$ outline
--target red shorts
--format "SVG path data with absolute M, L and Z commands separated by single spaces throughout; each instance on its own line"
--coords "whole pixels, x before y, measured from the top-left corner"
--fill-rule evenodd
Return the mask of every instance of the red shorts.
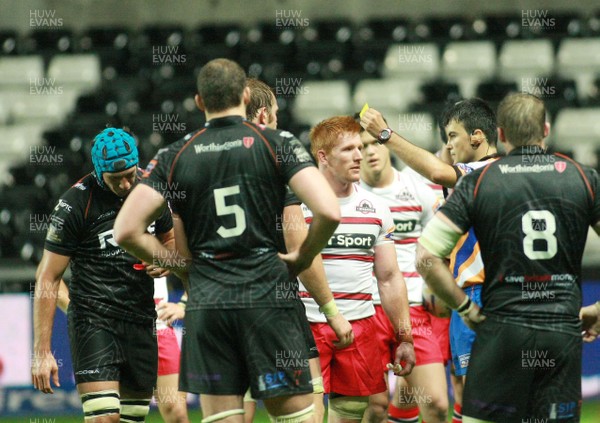
M 179 373 L 180 363 L 180 349 L 174 329 L 171 327 L 168 328 L 157 330 L 158 352 L 159 357 L 158 364 L 158 376 L 161 376 Z
M 335 393 L 348 396 L 367 396 L 387 391 L 384 376 L 380 369 L 380 349 L 375 337 L 376 329 L 375 319 L 370 317 L 351 322 L 354 334 L 354 341 L 349 347 L 342 349 L 335 348 L 332 342 L 337 338 L 333 330 L 325 323 L 310 323 L 319 353 L 325 393 Z
M 434 334 L 438 337 L 439 345 L 442 353 L 444 366 L 451 360 L 451 354 L 449 332 L 450 318 L 442 318 L 431 315 L 431 321 Z
M 416 358 L 416 366 L 434 363 L 443 363 L 443 354 L 437 336 L 432 327 L 432 320 L 433 316 L 424 309 L 423 306 L 414 306 L 410 308 L 410 314 L 412 333 Z
M 377 342 L 381 351 L 380 354 L 382 370 L 383 372 L 387 373 L 387 363 L 394 363 L 395 357 L 395 352 L 398 345 L 393 327 L 381 305 L 375 305 L 375 313 L 374 317 L 376 324 L 376 330 Z

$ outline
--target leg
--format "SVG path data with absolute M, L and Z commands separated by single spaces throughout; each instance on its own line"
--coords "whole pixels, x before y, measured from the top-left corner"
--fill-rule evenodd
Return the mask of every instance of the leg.
M 404 377 L 395 377 L 396 384 L 393 396 L 388 409 L 388 417 L 390 422 L 417 423 L 419 418 L 419 408 L 415 400 L 406 394 L 410 392 L 410 388 L 408 383 Z M 413 370 L 413 373 L 416 369 L 416 366 Z
M 362 421 L 364 423 L 385 423 L 387 420 L 389 400 L 389 391 L 387 390 L 378 394 L 370 395 L 368 398 L 368 407 L 365 412 Z
M 369 397 L 365 396 L 347 396 L 332 394 L 329 400 L 329 408 L 328 423 L 356 423 L 364 419 L 365 412 L 369 403 Z
M 202 423 L 210 423 L 214 422 L 225 423 L 243 423 L 244 421 L 243 413 L 244 413 L 241 395 L 214 395 L 200 394 L 200 402 L 203 413 Z
M 422 416 L 422 419 L 428 423 L 441 423 L 446 421 L 448 410 L 448 403 L 446 379 L 442 363 L 432 363 L 415 367 L 410 375 L 405 378 L 409 385 L 408 391 L 400 392 L 411 403 L 417 403 Z
M 256 412 L 257 401 L 254 398 L 253 399 L 249 388 L 243 398 L 244 420 L 245 423 L 252 423 Z
M 451 381 L 453 389 L 454 395 L 454 403 L 453 412 L 452 423 L 459 423 L 463 421 L 462 418 L 463 393 L 466 376 L 456 376 L 454 373 L 454 367 L 452 364 L 451 371 Z
M 288 423 L 297 423 L 302 422 L 311 423 L 315 422 L 314 415 L 313 394 L 300 394 L 302 395 L 284 396 L 264 400 L 264 404 L 271 417 L 271 420 L 275 422 Z
M 77 384 L 77 389 L 82 401 L 85 423 L 119 423 L 120 419 L 119 384 L 117 381 L 103 381 L 101 382 L 87 382 Z
M 158 376 L 157 381 L 157 386 L 154 393 L 161 415 L 166 423 L 188 423 L 186 393 L 178 390 L 178 384 L 179 374 L 171 374 L 169 375 Z
M 121 423 L 139 423 L 140 421 L 145 422 L 145 419 L 149 412 L 152 395 L 152 391 L 136 391 L 121 387 Z
M 310 371 L 313 387 L 314 418 L 315 422 L 322 423 L 324 418 L 325 413 L 324 400 L 324 389 L 320 363 L 319 357 L 314 358 L 309 358 L 309 363 Z

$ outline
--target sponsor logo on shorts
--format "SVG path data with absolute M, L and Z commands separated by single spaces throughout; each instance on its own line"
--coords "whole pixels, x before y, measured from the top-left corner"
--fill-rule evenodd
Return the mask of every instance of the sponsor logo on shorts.
M 376 211 L 372 204 L 369 200 L 364 199 L 360 201 L 358 206 L 356 207 L 356 211 L 358 211 L 364 214 L 373 213 L 377 212 Z
M 550 404 L 549 419 L 570 419 L 574 417 L 579 416 L 580 406 L 579 402 L 571 401 L 573 402 L 558 403 L 554 403 Z
M 287 386 L 286 375 L 285 371 L 277 371 L 279 372 L 261 374 L 258 378 L 258 391 L 265 391 L 280 388 Z
M 470 357 L 470 353 L 468 354 L 463 354 L 458 356 L 460 368 L 465 369 L 463 368 L 468 368 Z
M 79 375 L 85 375 L 100 374 L 100 370 L 96 368 L 97 369 L 87 369 L 78 371 L 74 374 Z

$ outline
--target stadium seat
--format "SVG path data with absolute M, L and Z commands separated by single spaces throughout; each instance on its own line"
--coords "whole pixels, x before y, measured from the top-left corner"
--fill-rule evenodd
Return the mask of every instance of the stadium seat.
M 355 89 L 353 97 L 354 103 L 353 105 L 355 112 L 360 111 L 365 103 L 378 110 L 386 115 L 395 115 L 407 111 L 410 104 L 419 98 L 419 81 L 399 79 L 368 79 L 359 82 Z
M 16 31 L 12 30 L 0 30 L 0 55 L 16 55 L 18 52 L 18 36 Z
M 16 86 L 28 89 L 33 82 L 34 85 L 44 80 L 44 64 L 42 56 L 36 55 L 28 55 L 30 56 L 6 57 L 7 56 L 0 57 L 0 74 L 2 77 L 0 80 L 0 88 L 4 89 L 8 86 Z
M 557 72 L 561 77 L 575 79 L 577 83 L 578 95 L 580 99 L 584 99 L 592 94 L 594 80 L 600 72 L 600 41 L 596 38 L 582 38 L 580 39 L 566 39 L 562 41 L 559 47 L 557 55 Z
M 575 80 L 570 79 L 563 79 L 555 77 L 548 78 L 544 77 L 529 79 L 523 79 L 519 88 L 521 92 L 527 92 L 535 95 L 543 99 L 547 110 L 550 115 L 555 116 L 560 109 L 568 107 L 577 107 L 580 103 L 577 97 L 577 92 Z
M 540 39 L 538 40 L 515 40 L 507 41 L 502 45 L 498 59 L 499 63 L 498 77 L 506 81 L 518 81 L 524 78 L 532 78 L 550 76 L 554 70 L 554 51 L 551 41 L 547 39 Z
M 427 18 L 415 26 L 414 31 L 417 38 L 423 41 L 434 41 L 441 46 L 450 41 L 464 40 L 470 37 L 470 24 L 467 19 L 462 16 L 446 16 L 440 17 Z
M 438 48 L 436 44 L 432 43 L 416 43 L 412 44 L 394 44 L 389 47 L 385 57 L 383 73 L 386 78 L 408 78 L 422 80 L 431 80 L 437 78 L 440 68 L 440 61 Z
M 109 49 L 114 50 L 123 50 L 128 48 L 131 37 L 128 29 L 124 27 L 96 27 L 86 30 L 78 41 L 78 49 L 82 52 L 96 52 L 99 50 Z
M 43 123 L 47 125 L 55 125 L 60 123 L 68 113 L 72 111 L 75 105 L 77 93 L 71 90 L 62 90 L 56 93 L 43 95 L 32 95 L 22 96 L 13 104 L 12 113 L 15 123 L 19 124 L 27 122 L 36 122 Z
M 587 165 L 594 166 L 598 166 L 596 152 L 600 143 L 600 108 L 566 108 L 559 112 L 552 128 L 553 135 L 550 143 L 555 151 L 564 152 L 572 152 L 575 160 Z
M 494 109 L 501 100 L 509 93 L 518 91 L 518 86 L 516 82 L 507 82 L 496 80 L 492 80 L 481 83 L 477 88 L 476 96 L 488 102 Z
M 507 40 L 520 38 L 522 35 L 522 19 L 520 15 L 516 14 L 496 14 L 473 20 L 472 25 L 473 33 L 476 38 L 480 39 L 493 41 L 497 46 Z
M 463 98 L 460 91 L 458 84 L 452 83 L 448 83 L 441 81 L 435 81 L 422 85 L 420 89 L 421 93 L 417 101 L 411 104 L 409 110 L 411 112 L 426 112 L 433 116 L 436 122 L 440 119 L 444 108 L 448 105 L 456 102 Z
M 28 158 L 30 154 L 30 148 L 40 144 L 42 139 L 41 135 L 46 126 L 38 123 L 24 123 L 22 124 L 0 127 L 0 138 L 2 142 L 3 149 L 0 158 L 0 162 L 10 163 L 13 164 Z
M 23 42 L 23 50 L 27 53 L 42 54 L 46 56 L 50 56 L 54 54 L 68 53 L 73 51 L 73 34 L 71 30 L 60 28 L 39 28 L 41 29 L 36 29 L 26 36 Z
M 51 61 L 48 68 L 48 78 L 53 79 L 56 85 L 78 89 L 85 91 L 93 91 L 100 85 L 101 79 L 100 62 L 98 56 L 90 54 L 84 55 L 56 55 Z
M 214 58 L 221 57 L 229 58 L 235 60 L 239 60 L 241 49 L 242 31 L 240 26 L 235 24 L 220 24 L 218 25 L 202 25 L 189 36 L 190 41 L 187 49 L 195 58 L 197 62 L 202 64 Z
M 322 120 L 332 116 L 349 114 L 353 112 L 349 84 L 344 81 L 308 81 L 300 86 L 294 102 L 293 109 L 296 120 L 303 124 L 314 125 Z
M 466 42 L 454 42 L 447 45 L 442 57 L 442 73 L 444 80 L 452 82 L 458 82 L 462 92 L 465 97 L 472 97 L 475 93 L 477 85 L 482 81 L 492 78 L 496 71 L 496 50 L 494 44 L 489 41 L 468 41 Z
M 396 18 L 382 18 L 380 19 L 371 19 L 363 26 L 358 29 L 356 33 L 357 37 L 357 42 L 364 43 L 370 43 L 371 45 L 385 43 L 385 44 L 405 42 L 409 36 L 409 23 L 406 19 Z

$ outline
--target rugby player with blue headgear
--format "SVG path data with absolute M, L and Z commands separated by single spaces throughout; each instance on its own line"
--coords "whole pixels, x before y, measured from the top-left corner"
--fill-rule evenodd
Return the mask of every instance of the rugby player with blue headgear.
M 92 143 L 91 154 L 94 171 L 81 179 L 61 196 L 51 215 L 42 259 L 37 270 L 34 306 L 34 343 L 32 365 L 32 381 L 35 387 L 45 393 L 53 393 L 52 384 L 59 386 L 57 362 L 51 351 L 51 338 L 60 282 L 67 266 L 71 266 L 72 275 L 69 288 L 68 326 L 73 366 L 77 388 L 81 398 L 86 422 L 145 421 L 157 376 L 158 351 L 154 325 L 156 315 L 153 294 L 153 279 L 149 274 L 133 269 L 140 261 L 119 247 L 113 236 L 113 224 L 124 200 L 140 178 L 141 172 L 138 168 L 139 157 L 135 139 L 123 129 L 106 128 L 95 137 Z M 166 209 L 153 224 L 153 233 L 166 245 L 172 245 L 174 241 L 172 220 L 169 209 Z

